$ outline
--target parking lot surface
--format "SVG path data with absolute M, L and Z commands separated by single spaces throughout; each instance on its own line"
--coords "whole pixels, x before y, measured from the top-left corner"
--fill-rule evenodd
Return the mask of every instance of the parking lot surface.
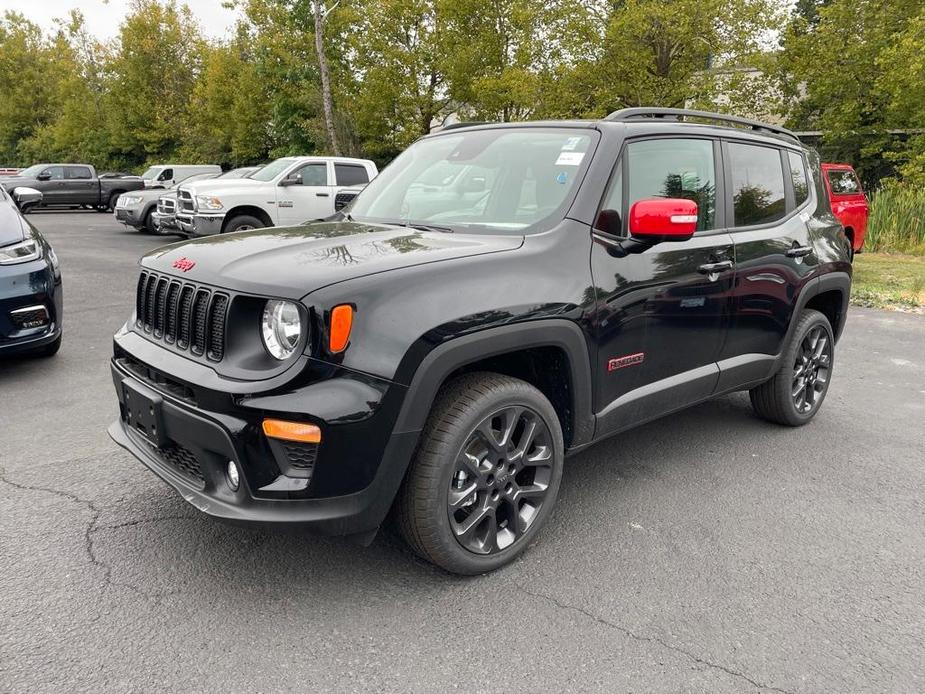
M 836 355 L 834 379 L 823 410 L 810 425 L 796 431 L 767 424 L 751 414 L 746 395 L 727 396 L 612 439 L 568 460 L 555 516 L 536 544 L 511 567 L 471 580 L 449 576 L 415 559 L 394 535 L 384 533 L 366 550 L 338 540 L 229 527 L 203 517 L 107 438 L 106 427 L 118 415 L 108 364 L 112 334 L 131 312 L 139 254 L 168 240 L 127 230 L 102 213 L 35 213 L 30 220 L 47 235 L 60 257 L 65 281 L 65 338 L 60 354 L 49 360 L 0 360 L 0 692 L 308 691 L 919 692 L 925 685 L 925 317 L 854 309 Z

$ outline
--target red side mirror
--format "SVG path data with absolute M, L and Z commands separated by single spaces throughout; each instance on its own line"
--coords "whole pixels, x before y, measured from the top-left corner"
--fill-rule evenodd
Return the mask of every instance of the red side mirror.
M 662 241 L 683 241 L 692 237 L 697 228 L 698 206 L 694 201 L 685 199 L 663 198 L 653 198 L 638 201 L 631 206 L 629 218 L 629 231 L 632 236 L 644 240 L 657 242 Z

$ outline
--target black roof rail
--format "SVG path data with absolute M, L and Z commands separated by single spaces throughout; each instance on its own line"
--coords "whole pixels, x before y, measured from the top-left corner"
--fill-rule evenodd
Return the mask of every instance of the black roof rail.
M 460 128 L 492 124 L 490 121 L 473 121 L 471 122 L 459 122 L 450 124 L 440 127 L 439 132 Z
M 674 108 L 634 107 L 615 111 L 604 118 L 605 121 L 622 122 L 647 119 L 671 119 L 679 122 L 685 118 L 693 118 L 743 126 L 756 131 L 761 131 L 783 136 L 799 142 L 798 138 L 795 133 L 785 128 L 745 118 L 704 111 Z

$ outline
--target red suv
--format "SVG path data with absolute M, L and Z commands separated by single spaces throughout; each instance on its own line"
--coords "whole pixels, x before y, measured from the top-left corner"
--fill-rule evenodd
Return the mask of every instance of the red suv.
M 851 255 L 862 250 L 867 228 L 869 209 L 868 202 L 854 169 L 848 164 L 823 163 L 821 167 L 824 173 L 825 184 L 831 203 L 832 211 L 842 224 L 851 245 Z

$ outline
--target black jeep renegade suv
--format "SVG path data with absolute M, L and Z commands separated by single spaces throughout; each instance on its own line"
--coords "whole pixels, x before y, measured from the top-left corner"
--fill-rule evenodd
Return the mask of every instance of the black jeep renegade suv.
M 135 313 L 115 337 L 112 372 L 122 412 L 110 435 L 202 512 L 231 522 L 296 525 L 370 542 L 391 509 L 414 552 L 454 573 L 477 574 L 505 565 L 528 545 L 553 511 L 566 455 L 628 428 L 731 391 L 749 390 L 757 414 L 780 425 L 803 425 L 818 412 L 831 380 L 835 343 L 844 327 L 851 280 L 848 241 L 826 202 L 817 156 L 781 128 L 713 114 L 665 109 L 629 109 L 597 122 L 542 122 L 454 127 L 418 140 L 333 219 L 290 228 L 251 231 L 165 246 L 142 258 Z

